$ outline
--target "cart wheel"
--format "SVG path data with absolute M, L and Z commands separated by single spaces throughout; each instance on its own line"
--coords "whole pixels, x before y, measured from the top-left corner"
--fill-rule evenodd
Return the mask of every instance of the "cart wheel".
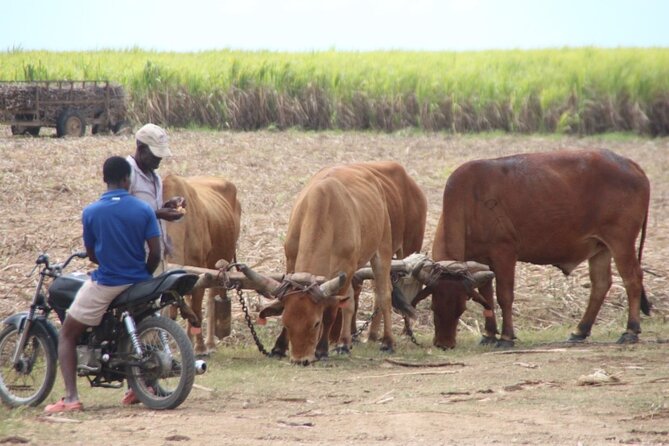
M 84 119 L 77 111 L 71 110 L 66 110 L 59 117 L 57 125 L 57 137 L 71 136 L 75 136 L 79 137 L 84 135 L 86 127 Z

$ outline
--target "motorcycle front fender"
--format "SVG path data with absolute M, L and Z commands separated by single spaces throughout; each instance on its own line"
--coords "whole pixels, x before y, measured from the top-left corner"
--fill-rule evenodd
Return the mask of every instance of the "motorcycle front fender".
M 26 318 L 28 314 L 27 312 L 21 312 L 11 315 L 3 320 L 3 325 L 8 326 L 12 326 L 18 329 L 22 327 Z
M 33 329 L 41 330 L 45 332 L 52 341 L 55 348 L 57 349 L 58 343 L 58 332 L 54 325 L 51 322 L 44 318 L 37 318 L 33 320 Z M 3 325 L 8 326 L 12 326 L 20 330 L 24 327 L 29 312 L 19 312 L 8 317 L 3 321 Z

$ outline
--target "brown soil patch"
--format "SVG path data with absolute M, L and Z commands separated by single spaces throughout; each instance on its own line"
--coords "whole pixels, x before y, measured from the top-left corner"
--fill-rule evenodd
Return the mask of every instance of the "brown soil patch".
M 84 414 L 74 417 L 75 423 L 43 422 L 38 408 L 20 413 L 0 410 L 16 423 L 15 431 L 0 440 L 15 443 L 25 439 L 34 444 L 253 444 L 504 444 L 511 443 L 548 444 L 669 443 L 666 350 L 668 305 L 666 260 L 668 252 L 669 140 L 487 136 L 481 137 L 399 134 L 268 132 L 245 133 L 172 131 L 171 144 L 175 157 L 161 165 L 161 172 L 222 175 L 237 185 L 243 209 L 238 259 L 265 271 L 283 269 L 282 241 L 293 200 L 308 178 L 323 166 L 345 162 L 391 159 L 401 162 L 427 194 L 429 209 L 423 252 L 430 252 L 444 184 L 450 172 L 466 160 L 564 148 L 607 147 L 637 161 L 646 171 L 652 183 L 651 212 L 644 256 L 646 290 L 656 309 L 652 319 L 644 319 L 643 343 L 633 347 L 602 346 L 601 341 L 614 341 L 623 329 L 627 303 L 621 280 L 617 277 L 594 330 L 592 344 L 570 349 L 561 345 L 548 352 L 523 352 L 523 335 L 562 341 L 565 327 L 573 327 L 586 308 L 588 275 L 584 264 L 567 278 L 554 268 L 519 264 L 516 287 L 515 323 L 522 339 L 513 354 L 499 354 L 475 347 L 480 320 L 478 311 L 467 311 L 462 323 L 462 346 L 446 354 L 428 349 L 432 324 L 428 301 L 421 305 L 417 330 L 422 347 L 416 347 L 400 336 L 402 319 L 395 320 L 399 355 L 423 354 L 403 362 L 462 362 L 465 366 L 411 367 L 385 362 L 373 346 L 362 345 L 350 358 L 333 359 L 330 364 L 302 369 L 275 362 L 251 364 L 252 375 L 230 371 L 239 381 L 220 388 L 220 376 L 257 354 L 236 301 L 233 336 L 223 340 L 211 363 L 223 369 L 197 379 L 200 386 L 176 412 L 159 413 L 116 405 L 121 393 L 95 389 L 85 395 L 93 399 Z M 0 239 L 0 317 L 26 308 L 36 277 L 27 277 L 39 252 L 47 252 L 57 261 L 81 247 L 80 211 L 102 192 L 101 166 L 105 157 L 132 153 L 132 136 L 87 137 L 72 139 L 10 137 L 8 128 L 0 126 L 0 185 L 2 189 Z M 600 368 L 617 377 L 617 382 L 590 386 L 578 385 L 578 378 Z M 369 294 L 363 296 L 362 318 L 369 314 Z M 283 381 L 265 389 L 277 373 Z M 248 352 L 238 359 L 236 348 Z

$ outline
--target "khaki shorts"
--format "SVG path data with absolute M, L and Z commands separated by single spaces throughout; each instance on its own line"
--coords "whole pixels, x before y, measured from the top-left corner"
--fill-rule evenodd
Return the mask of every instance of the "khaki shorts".
M 113 286 L 107 286 L 101 285 L 89 279 L 82 286 L 76 294 L 74 301 L 68 310 L 68 315 L 72 317 L 81 323 L 90 326 L 96 326 L 100 324 L 102 317 L 109 305 L 117 296 L 132 284 Z

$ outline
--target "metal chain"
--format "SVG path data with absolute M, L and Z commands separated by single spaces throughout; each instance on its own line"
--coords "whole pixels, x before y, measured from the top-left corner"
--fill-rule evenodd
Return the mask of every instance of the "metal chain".
M 269 357 L 271 355 L 265 348 L 262 343 L 257 334 L 250 315 L 246 304 L 243 297 L 243 292 L 240 286 L 237 290 L 238 297 L 243 310 L 245 319 L 248 326 L 251 332 L 253 338 L 259 351 L 264 355 Z
M 368 327 L 372 320 L 374 316 L 378 313 L 379 309 L 379 307 L 377 307 L 370 316 L 368 320 L 366 320 L 360 328 L 356 330 L 356 332 L 352 335 L 352 339 L 353 341 L 357 341 L 359 337 L 366 328 Z

